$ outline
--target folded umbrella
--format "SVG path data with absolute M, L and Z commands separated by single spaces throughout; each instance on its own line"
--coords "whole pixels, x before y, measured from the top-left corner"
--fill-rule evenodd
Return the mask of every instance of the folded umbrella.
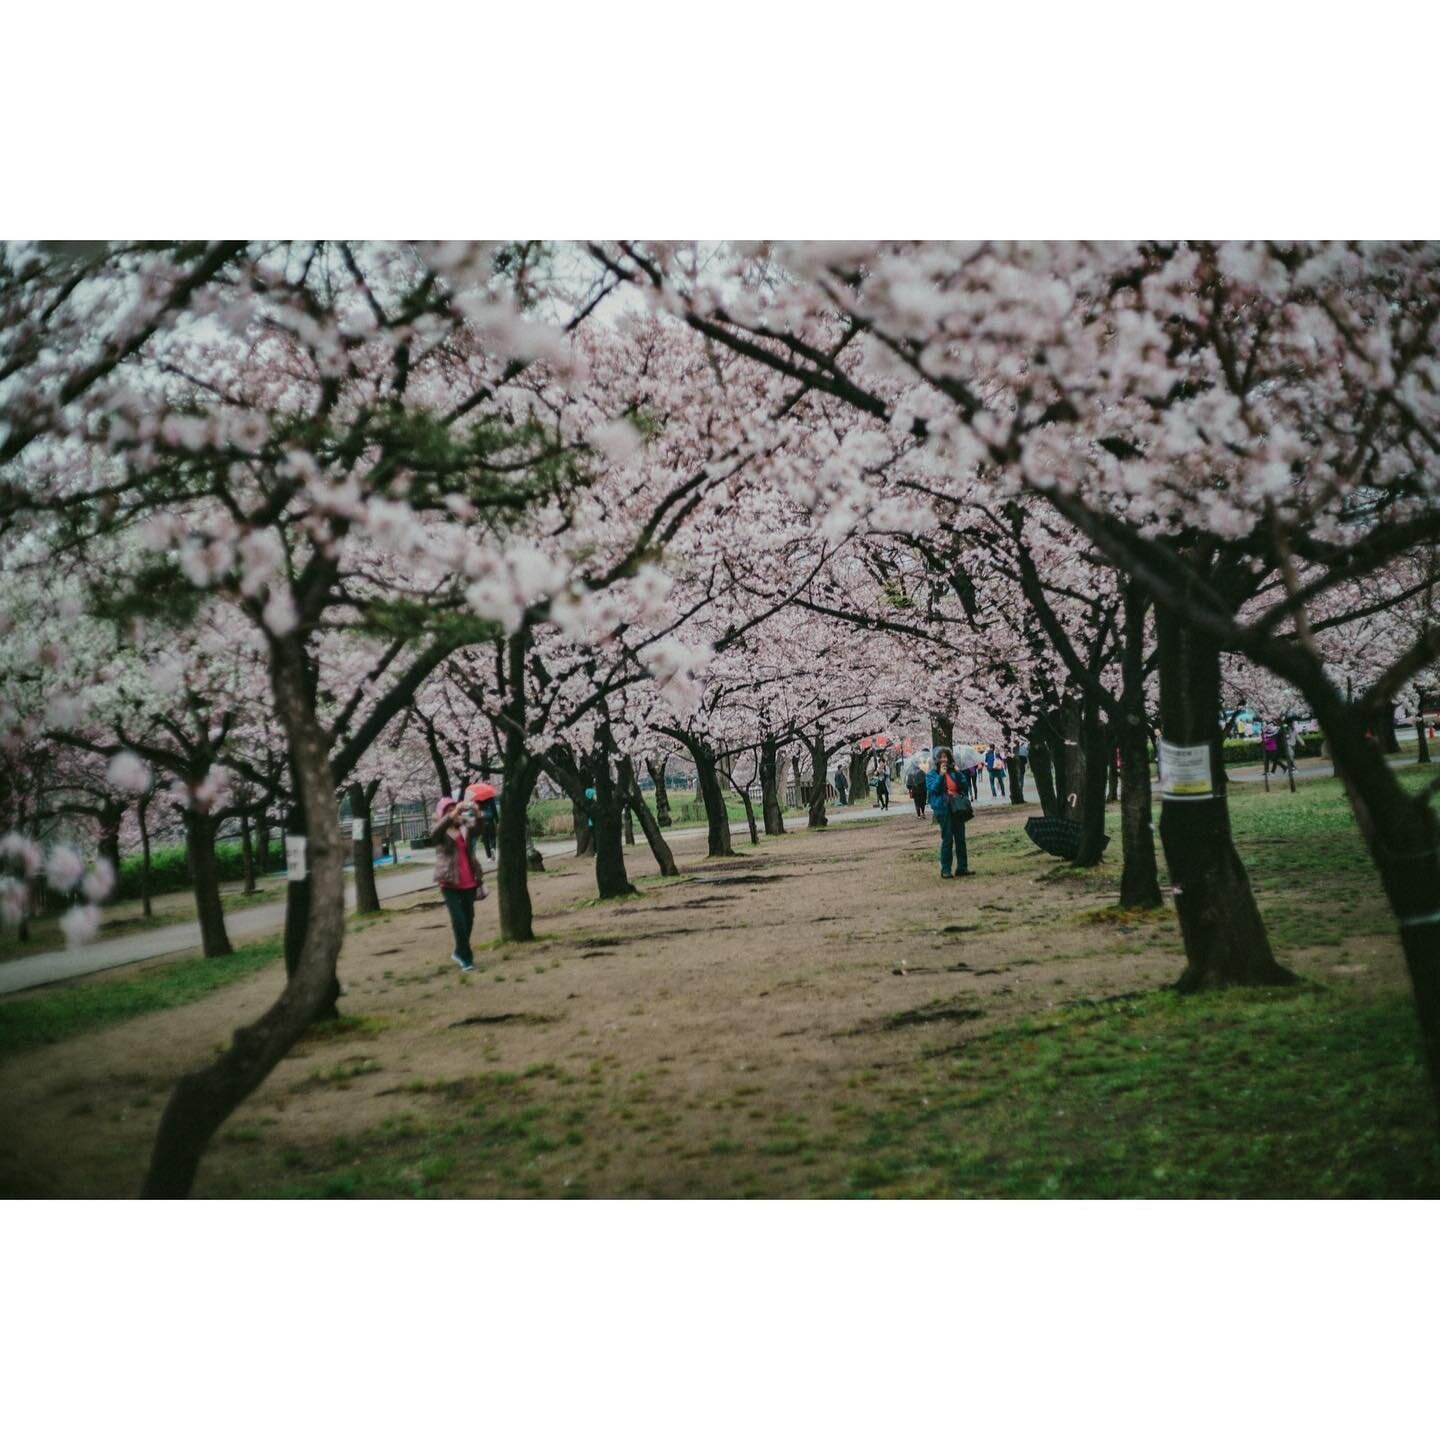
M 1079 852 L 1082 830 L 1080 823 L 1066 818 L 1035 816 L 1026 821 L 1025 830 L 1032 842 L 1045 852 L 1058 858 L 1074 861 Z M 1101 846 L 1102 850 L 1109 844 L 1109 836 L 1103 836 Z

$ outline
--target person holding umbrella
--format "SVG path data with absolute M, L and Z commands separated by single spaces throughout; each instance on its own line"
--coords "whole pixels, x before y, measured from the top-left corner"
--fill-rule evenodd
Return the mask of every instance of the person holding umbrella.
M 469 786 L 465 795 L 476 805 L 480 827 L 480 837 L 484 847 L 486 858 L 493 858 L 498 824 L 498 791 L 487 782 L 481 781 Z
M 942 746 L 935 749 L 935 763 L 926 780 L 928 802 L 941 828 L 940 867 L 941 878 L 952 878 L 952 859 L 955 865 L 954 878 L 970 875 L 965 838 L 965 824 L 974 814 L 967 777 L 956 769 L 951 749 Z

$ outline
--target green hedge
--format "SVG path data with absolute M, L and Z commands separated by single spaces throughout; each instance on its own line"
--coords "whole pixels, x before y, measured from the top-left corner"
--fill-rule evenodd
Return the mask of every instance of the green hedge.
M 1262 762 L 1264 755 L 1263 741 L 1258 738 L 1231 738 L 1224 741 L 1224 761 L 1227 766 Z M 1297 758 L 1320 756 L 1323 737 L 1319 732 L 1309 732 L 1300 736 L 1295 746 L 1295 754 Z
M 154 848 L 151 853 L 150 890 L 152 895 L 182 891 L 191 888 L 185 847 L 182 843 Z M 142 864 L 139 854 L 122 858 L 120 875 L 112 899 L 135 899 L 140 897 Z M 237 842 L 222 842 L 216 845 L 216 862 L 220 881 L 243 880 L 242 846 Z M 276 856 L 273 844 L 271 855 Z

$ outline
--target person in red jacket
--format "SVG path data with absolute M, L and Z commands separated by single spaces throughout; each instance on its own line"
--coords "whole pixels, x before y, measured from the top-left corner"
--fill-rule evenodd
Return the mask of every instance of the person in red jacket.
M 474 852 L 480 829 L 476 809 L 472 802 L 460 803 L 450 797 L 443 797 L 437 806 L 436 817 L 438 824 L 431 837 L 435 853 L 434 879 L 439 886 L 451 920 L 456 945 L 451 957 L 463 972 L 473 971 L 474 967 L 470 938 L 473 931 L 475 900 L 486 898 L 481 865 Z

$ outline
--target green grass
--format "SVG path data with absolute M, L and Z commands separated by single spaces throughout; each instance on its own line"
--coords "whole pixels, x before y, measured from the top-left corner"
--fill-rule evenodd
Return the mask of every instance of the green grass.
M 283 940 L 276 938 L 240 948 L 228 956 L 207 959 L 196 957 L 122 979 L 106 979 L 6 1000 L 0 1004 L 0 1057 L 153 1012 L 189 1004 L 224 986 L 235 983 L 276 962 L 283 953 Z
M 930 1067 L 925 1096 L 866 1116 L 845 1188 L 851 1196 L 1262 1197 L 1440 1196 L 1440 1142 L 1419 1056 L 1412 1006 L 1403 994 L 1361 1004 L 1344 988 L 1308 987 L 1294 991 L 1236 992 L 1181 1000 L 1171 992 L 1069 1009 L 1058 1018 L 1024 1025 L 974 1043 L 960 1060 Z

